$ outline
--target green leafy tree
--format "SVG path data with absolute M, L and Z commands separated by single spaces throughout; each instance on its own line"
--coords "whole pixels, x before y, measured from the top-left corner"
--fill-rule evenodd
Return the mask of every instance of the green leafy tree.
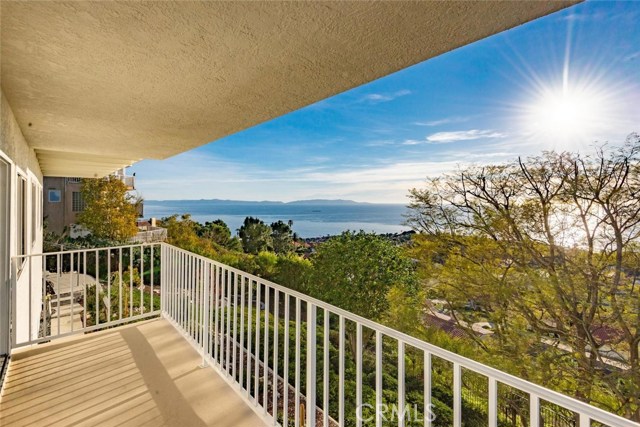
M 292 253 L 278 256 L 273 280 L 277 283 L 303 293 L 309 294 L 309 283 L 313 265 L 309 260 Z
M 421 319 L 422 313 L 422 304 L 424 297 L 423 293 L 409 294 L 407 290 L 400 287 L 392 287 L 387 296 L 389 308 L 384 314 L 381 319 L 381 323 L 392 328 L 407 334 L 420 338 L 422 333 L 423 328 Z
M 265 251 L 261 252 L 254 258 L 257 265 L 257 270 L 255 274 L 259 276 L 267 279 L 272 280 L 275 273 L 278 259 L 277 255 L 272 252 Z
M 361 232 L 345 232 L 321 244 L 313 258 L 313 271 L 309 282 L 310 294 L 315 297 L 361 316 L 374 320 L 380 320 L 389 307 L 388 293 L 394 285 L 412 294 L 416 289 L 416 284 L 413 264 L 403 253 L 401 249 L 377 234 Z M 355 356 L 355 330 L 347 327 L 347 338 L 352 350 L 351 356 Z
M 124 241 L 135 235 L 137 231 L 136 222 L 138 216 L 137 205 L 140 201 L 128 193 L 126 185 L 119 179 L 112 177 L 101 179 L 86 179 L 82 181 L 81 193 L 86 207 L 78 216 L 78 223 L 85 227 L 96 237 L 116 241 Z
M 159 225 L 167 229 L 167 233 L 168 237 L 167 242 L 181 248 L 214 259 L 218 252 L 214 247 L 214 243 L 210 240 L 199 236 L 198 232 L 202 226 L 198 223 L 192 220 L 190 214 L 185 214 L 181 216 L 174 215 L 160 219 Z
M 241 243 L 237 238 L 233 237 L 229 228 L 223 220 L 219 219 L 211 222 L 207 221 L 202 225 L 198 224 L 196 231 L 200 237 L 210 240 L 219 246 L 230 250 L 234 250 L 238 251 L 243 249 Z
M 275 253 L 280 254 L 288 253 L 294 251 L 294 236 L 292 228 L 293 223 L 291 220 L 286 223 L 280 220 L 271 224 L 272 231 L 271 236 L 273 244 L 273 249 Z
M 411 190 L 412 201 L 409 222 L 424 235 L 421 242 L 433 249 L 432 256 L 422 260 L 431 292 L 447 300 L 455 319 L 469 323 L 475 321 L 477 311 L 463 309 L 471 300 L 482 309 L 483 316 L 495 324 L 494 341 L 479 345 L 496 363 L 520 376 L 539 382 L 634 420 L 640 420 L 640 295 L 637 290 L 635 263 L 640 230 L 640 136 L 632 134 L 620 149 L 601 147 L 592 155 L 546 152 L 540 156 L 496 166 L 470 167 L 453 174 L 430 180 L 425 188 Z
M 332 238 L 320 245 L 312 260 L 314 267 L 311 280 L 311 294 L 339 307 L 372 320 L 379 320 L 389 307 L 388 294 L 393 285 L 411 291 L 415 290 L 414 268 L 410 260 L 402 253 L 401 249 L 376 234 L 361 232 L 345 232 L 338 236 Z
M 185 214 L 180 216 L 174 215 L 163 218 L 159 221 L 159 225 L 167 229 L 168 243 L 185 249 L 194 246 L 199 242 L 197 230 L 198 230 L 198 224 L 192 220 L 190 214 Z
M 239 228 L 238 233 L 241 240 L 243 249 L 247 253 L 256 255 L 261 252 L 272 250 L 273 246 L 273 240 L 271 236 L 272 229 L 261 220 L 253 217 L 246 217 L 241 227 Z

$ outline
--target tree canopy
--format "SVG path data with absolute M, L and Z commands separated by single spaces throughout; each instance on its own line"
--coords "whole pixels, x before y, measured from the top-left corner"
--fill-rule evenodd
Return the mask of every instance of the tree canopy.
M 167 229 L 168 243 L 184 249 L 204 256 L 213 257 L 217 254 L 216 248 L 212 241 L 204 237 L 199 236 L 198 232 L 201 227 L 200 224 L 192 220 L 190 214 L 185 214 L 180 216 L 174 215 L 160 219 L 159 225 Z
M 221 247 L 233 250 L 241 250 L 242 248 L 241 243 L 238 238 L 232 236 L 231 231 L 225 222 L 220 219 L 212 221 L 207 221 L 202 225 L 196 222 L 195 230 L 197 235 L 212 242 Z
M 77 222 L 87 228 L 96 238 L 114 241 L 124 241 L 135 235 L 137 231 L 136 222 L 138 216 L 137 209 L 138 199 L 128 193 L 127 187 L 120 179 L 113 177 L 109 177 L 102 179 L 83 179 L 81 190 L 82 197 L 85 203 L 85 209 L 78 215 Z
M 345 232 L 338 236 L 330 239 L 318 247 L 318 251 L 313 257 L 313 271 L 310 281 L 310 292 L 314 296 L 339 307 L 369 319 L 378 320 L 389 307 L 387 296 L 393 286 L 413 292 L 416 288 L 413 263 L 402 254 L 401 249 L 376 234 L 361 232 Z
M 290 219 L 287 223 L 280 220 L 279 221 L 272 223 L 270 227 L 272 231 L 271 235 L 273 246 L 273 250 L 278 254 L 282 254 L 292 252 L 294 249 L 294 234 L 292 229 L 293 223 Z
M 472 323 L 479 315 L 495 325 L 493 343 L 478 343 L 497 362 L 512 366 L 516 374 L 541 382 L 636 420 L 640 420 L 640 293 L 636 284 L 638 273 L 638 245 L 640 238 L 640 137 L 632 134 L 621 148 L 600 147 L 593 155 L 551 152 L 501 165 L 465 168 L 456 173 L 429 180 L 424 188 L 411 190 L 409 224 L 424 234 L 417 239 L 414 247 L 431 294 L 447 301 L 455 319 Z M 479 310 L 464 310 L 471 300 Z
M 246 217 L 242 225 L 238 230 L 238 234 L 242 242 L 242 246 L 247 253 L 256 255 L 261 252 L 270 250 L 273 248 L 272 229 L 261 220 L 253 217 Z

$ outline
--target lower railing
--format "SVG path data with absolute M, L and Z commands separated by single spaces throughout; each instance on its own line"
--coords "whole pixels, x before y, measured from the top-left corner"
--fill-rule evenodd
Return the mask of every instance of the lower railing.
M 14 334 L 14 347 L 44 341 L 74 333 L 91 331 L 161 314 L 201 353 L 203 365 L 211 365 L 270 423 L 286 426 L 363 426 L 367 425 L 432 426 L 514 426 L 585 427 L 589 426 L 638 427 L 635 423 L 561 394 L 468 359 L 313 298 L 209 259 L 166 244 L 161 243 L 33 255 L 16 259 L 14 281 L 14 304 L 25 294 L 23 278 L 36 276 L 30 269 L 37 264 L 41 269 L 41 327 L 28 326 L 28 334 Z M 62 321 L 65 315 L 71 315 L 70 323 Z M 36 321 L 29 308 L 29 322 Z M 64 311 L 66 299 L 72 307 Z

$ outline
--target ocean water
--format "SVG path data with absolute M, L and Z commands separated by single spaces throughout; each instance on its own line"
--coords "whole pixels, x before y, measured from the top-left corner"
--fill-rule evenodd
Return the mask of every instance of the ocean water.
M 331 203 L 285 203 L 263 202 L 238 202 L 207 200 L 179 201 L 144 201 L 144 214 L 146 218 L 154 217 L 161 218 L 176 214 L 190 213 L 193 219 L 202 223 L 221 218 L 234 233 L 240 227 L 246 216 L 258 217 L 268 224 L 280 220 L 285 221 L 293 220 L 293 230 L 301 237 L 307 238 L 338 234 L 347 230 L 361 230 L 378 233 L 397 233 L 409 230 L 408 226 L 403 225 L 406 206 L 397 204 Z

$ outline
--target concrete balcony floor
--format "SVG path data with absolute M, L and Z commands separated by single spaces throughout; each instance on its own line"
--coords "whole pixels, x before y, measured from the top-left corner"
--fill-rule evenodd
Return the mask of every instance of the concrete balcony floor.
M 193 347 L 164 319 L 156 319 L 91 334 L 59 340 L 14 352 L 0 400 L 0 426 L 36 426 L 45 425 L 68 426 L 239 426 L 256 427 L 266 424 L 227 382 L 211 368 L 200 368 L 201 358 Z

